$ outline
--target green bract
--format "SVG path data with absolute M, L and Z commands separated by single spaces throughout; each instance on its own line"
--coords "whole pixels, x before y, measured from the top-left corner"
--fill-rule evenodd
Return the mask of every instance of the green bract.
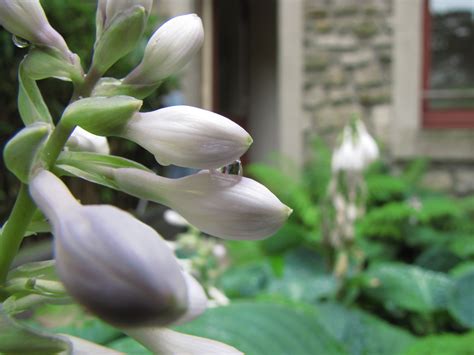
M 25 183 L 28 183 L 31 170 L 37 160 L 38 154 L 47 137 L 51 130 L 51 125 L 44 123 L 36 123 L 24 128 L 11 139 L 4 148 L 3 155 L 6 167 L 20 180 Z
M 92 133 L 103 136 L 115 135 L 120 132 L 122 128 L 135 112 L 139 110 L 143 101 L 127 96 L 115 96 L 113 97 L 95 97 L 82 99 L 75 102 L 68 106 L 65 111 L 62 118 L 62 122 L 69 127 L 79 126 Z

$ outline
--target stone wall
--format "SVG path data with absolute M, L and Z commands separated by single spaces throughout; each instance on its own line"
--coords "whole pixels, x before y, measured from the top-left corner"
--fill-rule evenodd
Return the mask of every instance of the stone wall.
M 309 138 L 316 134 L 333 147 L 342 128 L 354 114 L 359 115 L 366 123 L 370 131 L 377 139 L 385 153 L 385 157 L 390 159 L 390 153 L 388 149 L 389 125 L 391 117 L 392 65 L 393 25 L 393 10 L 394 0 L 305 0 L 304 37 L 304 70 L 303 109 L 309 120 L 309 126 L 305 136 Z M 441 162 L 433 161 L 424 179 L 425 184 L 436 189 L 463 194 L 474 193 L 474 167 L 473 163 Z M 456 149 L 456 147 L 447 147 L 447 149 Z

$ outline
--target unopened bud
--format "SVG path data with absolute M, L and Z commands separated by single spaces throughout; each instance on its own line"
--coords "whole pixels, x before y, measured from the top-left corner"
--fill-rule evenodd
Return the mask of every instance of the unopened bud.
M 158 176 L 154 174 L 136 169 L 114 169 L 114 178 L 119 189 L 135 196 L 164 204 L 177 211 L 191 224 L 202 231 L 211 235 L 227 239 L 255 240 L 264 238 L 272 235 L 283 225 L 292 211 L 264 186 L 251 179 L 235 175 L 228 175 L 220 173 L 203 171 L 197 174 L 178 179 L 170 179 Z
M 153 35 L 146 46 L 142 62 L 124 79 L 124 84 L 145 84 L 149 85 L 157 83 L 182 69 L 190 60 L 195 53 L 199 50 L 202 45 L 204 37 L 204 32 L 201 19 L 195 14 L 189 14 L 175 17 L 164 23 Z
M 117 14 L 113 19 L 109 26 L 105 29 L 96 43 L 92 63 L 92 68 L 96 71 L 101 74 L 105 73 L 109 68 L 121 58 L 133 50 L 143 33 L 148 15 L 142 6 L 134 6 Z
M 54 237 L 56 266 L 60 278 L 68 292 L 80 303 L 101 318 L 117 326 L 163 326 L 179 320 L 186 313 L 189 304 L 186 280 L 171 250 L 163 239 L 151 228 L 125 212 L 109 205 L 83 206 L 77 202 L 63 183 L 50 172 L 42 171 L 33 178 L 30 184 L 30 193 L 34 201 L 51 222 Z
M 231 120 L 212 112 L 189 106 L 173 106 L 146 113 L 137 113 L 128 122 L 119 136 L 132 140 L 152 153 L 160 164 L 165 165 L 173 164 L 180 166 L 202 169 L 221 167 L 239 158 L 246 152 L 252 142 L 250 135 L 242 128 Z
M 27 1 L 21 0 L 2 0 L 0 3 L 0 24 L 7 30 L 16 36 L 38 45 L 52 47 L 57 49 L 67 57 L 70 52 L 64 39 L 49 23 L 39 0 L 31 0 Z
M 114 19 L 117 16 L 135 6 L 139 6 L 143 7 L 146 15 L 148 17 L 151 10 L 153 4 L 153 0 L 99 0 L 98 3 L 96 19 L 96 38 L 99 39 L 105 29 L 107 29 Z
M 77 126 L 71 135 L 66 144 L 69 149 L 75 151 L 95 152 L 96 153 L 108 155 L 110 151 L 109 145 L 106 137 L 96 135 L 89 132 Z

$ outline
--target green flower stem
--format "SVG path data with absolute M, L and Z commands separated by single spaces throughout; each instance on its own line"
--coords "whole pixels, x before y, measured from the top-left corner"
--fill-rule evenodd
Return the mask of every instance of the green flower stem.
M 91 93 L 95 86 L 102 76 L 103 75 L 99 72 L 93 67 L 91 67 L 85 78 L 83 82 L 73 94 L 72 99 L 71 97 L 71 102 L 75 101 L 81 98 L 90 97 Z
M 42 152 L 42 158 L 45 168 L 49 170 L 52 168 L 68 139 L 70 135 L 75 128 L 73 127 L 66 126 L 60 121 L 54 130 L 47 142 Z
M 14 206 L 8 221 L 4 227 L 3 232 L 0 238 L 0 285 L 5 282 L 11 264 L 18 251 L 24 235 L 35 211 L 35 205 L 30 196 L 29 195 L 27 185 L 22 184 Z

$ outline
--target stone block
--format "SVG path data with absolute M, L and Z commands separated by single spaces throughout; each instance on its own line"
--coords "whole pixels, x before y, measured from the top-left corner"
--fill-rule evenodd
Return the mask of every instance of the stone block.
M 372 37 L 376 35 L 378 31 L 378 27 L 376 23 L 373 21 L 364 21 L 359 23 L 353 27 L 353 31 L 356 36 L 361 39 L 367 39 Z
M 384 78 L 378 65 L 374 64 L 359 68 L 354 71 L 354 80 L 355 84 L 359 87 L 372 87 L 383 83 Z
M 384 86 L 365 88 L 357 91 L 359 97 L 359 101 L 362 105 L 367 106 L 371 106 L 380 105 L 384 103 L 387 103 L 391 101 L 391 92 L 389 87 L 385 85 Z
M 455 183 L 454 190 L 457 193 L 461 195 L 469 194 L 474 192 L 474 166 L 469 167 L 461 168 L 456 171 L 454 175 L 455 179 Z
M 372 44 L 374 48 L 379 49 L 389 49 L 392 47 L 393 41 L 393 37 L 386 33 L 382 33 L 384 34 L 380 34 L 373 38 Z
M 328 52 L 319 50 L 314 50 L 305 55 L 305 66 L 307 70 L 321 70 L 327 67 L 329 63 L 329 60 L 330 56 Z
M 345 66 L 351 68 L 366 65 L 372 61 L 374 57 L 372 52 L 366 49 L 362 49 L 364 50 L 359 50 L 352 52 L 342 53 L 340 56 L 341 63 Z
M 339 105 L 350 102 L 353 100 L 354 96 L 353 90 L 352 90 L 348 87 L 339 87 L 335 88 L 331 88 L 329 91 L 329 99 L 332 105 Z
M 351 35 L 326 34 L 325 34 L 317 37 L 315 43 L 317 47 L 321 47 L 329 50 L 336 51 L 344 51 L 353 50 L 357 48 L 358 43 L 355 37 Z
M 345 84 L 347 81 L 347 76 L 344 70 L 341 66 L 337 65 L 332 65 L 324 74 L 324 84 L 328 85 L 329 86 L 339 86 Z
M 425 173 L 422 179 L 421 184 L 426 187 L 435 190 L 447 192 L 452 191 L 453 187 L 453 178 L 450 172 L 446 170 L 430 170 Z
M 305 90 L 303 100 L 303 104 L 305 109 L 313 109 L 321 105 L 327 100 L 325 91 L 324 91 L 322 87 L 315 85 Z

